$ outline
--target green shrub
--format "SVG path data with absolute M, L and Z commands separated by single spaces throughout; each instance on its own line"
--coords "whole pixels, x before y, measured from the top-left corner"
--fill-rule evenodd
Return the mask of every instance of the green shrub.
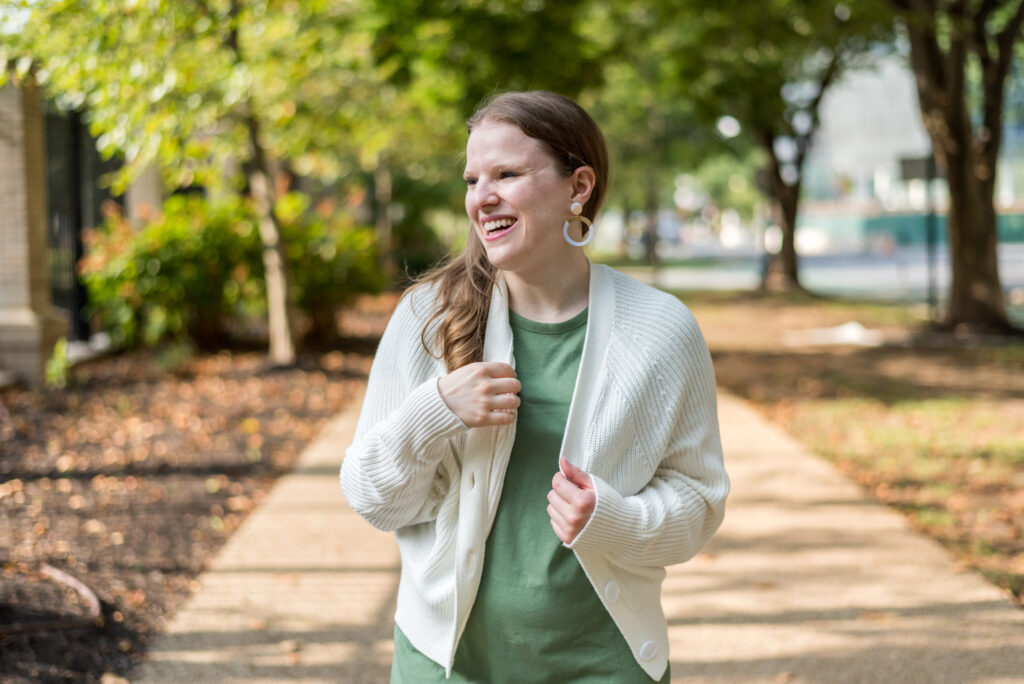
M 66 338 L 62 337 L 56 343 L 51 357 L 45 364 L 45 383 L 48 388 L 53 389 L 64 389 L 67 385 L 71 365 L 68 355 L 68 343 Z
M 322 209 L 310 213 L 308 196 L 291 192 L 278 202 L 276 210 L 283 224 L 282 230 L 286 243 L 294 302 L 308 320 L 307 340 L 316 343 L 330 342 L 336 335 L 335 313 L 338 309 L 349 304 L 361 293 L 379 292 L 386 283 L 377 265 L 376 235 L 372 229 L 357 227 L 347 214 Z
M 99 326 L 109 331 L 115 346 L 155 345 L 161 342 L 191 340 L 201 348 L 215 348 L 227 342 L 232 321 L 245 323 L 266 316 L 265 286 L 261 244 L 253 205 L 237 196 L 214 202 L 198 196 L 173 196 L 165 202 L 161 216 L 136 232 L 122 217 L 111 217 L 102 229 L 87 236 L 87 254 L 80 267 L 88 291 L 91 309 Z M 307 327 L 326 335 L 320 328 L 333 328 L 334 312 L 361 292 L 376 291 L 383 285 L 374 267 L 376 258 L 372 231 L 354 226 L 351 221 L 340 215 L 320 216 L 308 212 L 305 197 L 292 193 L 278 203 L 292 280 L 292 299 L 312 323 Z

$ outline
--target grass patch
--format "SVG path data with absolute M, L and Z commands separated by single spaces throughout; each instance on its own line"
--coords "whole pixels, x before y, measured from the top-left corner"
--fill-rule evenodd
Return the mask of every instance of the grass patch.
M 820 298 L 805 294 L 691 292 L 678 294 L 696 315 L 713 354 L 718 384 L 757 404 L 770 419 L 832 462 L 880 500 L 902 511 L 914 526 L 951 548 L 961 565 L 981 571 L 987 578 L 1020 598 L 1024 589 L 1024 431 L 1024 344 L 1020 341 L 973 346 L 926 331 L 920 314 L 910 307 L 869 301 Z M 852 320 L 884 333 L 892 343 L 872 348 L 845 346 L 792 347 L 785 343 L 787 331 L 834 326 Z
M 596 262 L 620 269 L 653 270 L 657 268 L 684 268 L 701 269 L 718 268 L 724 266 L 745 266 L 756 265 L 757 259 L 748 257 L 699 257 L 662 259 L 655 267 L 644 258 L 622 257 L 612 254 L 598 254 L 592 259 Z

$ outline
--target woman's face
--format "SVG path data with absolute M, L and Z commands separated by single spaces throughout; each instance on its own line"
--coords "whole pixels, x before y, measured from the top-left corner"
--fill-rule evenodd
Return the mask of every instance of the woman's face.
M 562 224 L 569 214 L 570 205 L 580 195 L 577 173 L 569 177 L 561 175 L 554 160 L 539 141 L 526 135 L 514 125 L 484 120 L 469 136 L 464 177 L 467 184 L 465 207 L 477 236 L 484 246 L 489 260 L 500 269 L 524 274 L 558 266 L 571 249 L 562 237 Z

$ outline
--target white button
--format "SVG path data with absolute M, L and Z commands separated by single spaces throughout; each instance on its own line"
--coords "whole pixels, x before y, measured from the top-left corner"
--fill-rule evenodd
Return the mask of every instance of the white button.
M 604 597 L 608 603 L 615 603 L 618 599 L 620 592 L 620 588 L 617 582 L 613 581 L 609 581 L 604 590 Z
M 657 655 L 657 645 L 652 639 L 642 644 L 639 651 L 639 655 L 642 660 L 651 660 Z
M 472 491 L 475 487 L 475 473 L 471 472 L 470 471 L 469 478 L 469 487 Z

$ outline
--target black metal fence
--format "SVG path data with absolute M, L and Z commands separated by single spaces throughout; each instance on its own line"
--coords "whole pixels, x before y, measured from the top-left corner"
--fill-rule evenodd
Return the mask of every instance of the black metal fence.
M 99 226 L 103 220 L 101 207 L 104 201 L 111 198 L 109 191 L 101 186 L 101 176 L 117 167 L 115 163 L 101 160 L 96 150 L 94 141 L 77 113 L 57 111 L 51 107 L 46 114 L 46 163 L 48 199 L 48 264 L 54 306 L 66 312 L 70 321 L 69 340 L 89 340 L 89 328 L 86 316 L 86 291 L 78 277 L 77 264 L 83 253 L 82 242 L 83 228 Z

